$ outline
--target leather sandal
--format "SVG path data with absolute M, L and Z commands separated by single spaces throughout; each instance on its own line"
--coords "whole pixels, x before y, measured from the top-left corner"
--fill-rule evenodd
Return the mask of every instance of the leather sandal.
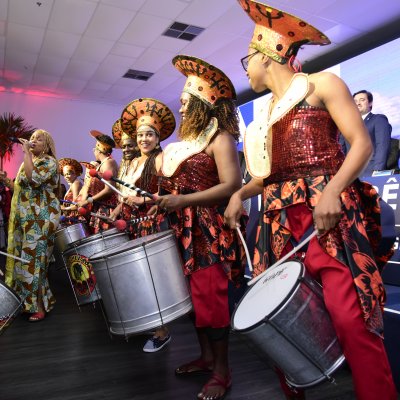
M 38 322 L 44 320 L 45 316 L 45 312 L 36 312 L 31 315 L 28 320 L 30 322 Z
M 175 369 L 175 374 L 178 376 L 182 376 L 200 373 L 203 373 L 212 372 L 213 368 L 213 361 L 207 362 L 202 359 L 197 359 L 195 360 L 190 362 L 182 365 Z
M 226 378 L 214 372 L 212 376 L 209 381 L 205 384 L 200 393 L 197 394 L 198 399 L 207 400 L 220 400 L 224 398 L 228 392 L 232 385 L 232 379 L 230 373 Z M 220 387 L 224 389 L 221 395 L 206 395 L 210 387 Z

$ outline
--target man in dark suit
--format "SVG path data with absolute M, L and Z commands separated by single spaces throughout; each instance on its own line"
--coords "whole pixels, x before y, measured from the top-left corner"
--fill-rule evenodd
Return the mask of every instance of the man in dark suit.
M 386 116 L 382 114 L 374 114 L 371 112 L 373 103 L 373 94 L 365 90 L 361 90 L 353 94 L 353 98 L 359 110 L 367 128 L 373 144 L 374 150 L 373 154 L 363 174 L 364 175 L 370 175 L 374 171 L 385 170 L 386 168 L 387 162 L 389 155 L 391 140 L 391 134 L 392 128 Z

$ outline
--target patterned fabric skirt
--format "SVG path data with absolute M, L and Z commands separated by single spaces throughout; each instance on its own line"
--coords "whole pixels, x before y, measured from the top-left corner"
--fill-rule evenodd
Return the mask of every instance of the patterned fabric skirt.
M 385 292 L 380 273 L 387 262 L 393 254 L 393 250 L 381 252 L 379 246 L 381 239 L 380 212 L 379 196 L 370 184 L 357 180 L 341 194 L 342 210 L 341 220 L 335 228 L 319 238 L 320 245 L 325 252 L 350 268 L 365 321 L 368 329 L 378 335 L 382 335 L 383 329 L 382 313 L 385 300 Z M 285 208 L 298 204 L 304 204 L 312 211 L 318 203 L 324 189 L 331 178 L 330 176 L 318 176 L 307 178 L 269 184 L 264 187 L 263 198 L 263 212 L 260 216 L 254 256 L 254 275 L 258 275 L 280 258 L 283 250 L 293 237 Z
M 29 313 L 34 313 L 38 311 L 38 300 L 41 298 L 43 302 L 45 311 L 48 312 L 54 307 L 55 299 L 50 289 L 47 275 L 50 258 L 53 250 L 55 235 L 55 223 L 48 220 L 36 220 L 28 215 L 22 220 L 17 215 L 14 234 L 14 244 L 15 248 L 14 255 L 27 260 L 29 264 L 23 264 L 19 261 L 15 261 L 14 272 L 14 289 L 18 294 L 24 303 L 24 310 Z

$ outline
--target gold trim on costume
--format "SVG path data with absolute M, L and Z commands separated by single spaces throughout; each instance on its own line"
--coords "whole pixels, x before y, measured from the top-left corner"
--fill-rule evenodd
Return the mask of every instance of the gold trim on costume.
M 208 125 L 205 130 L 201 132 L 199 136 L 194 140 L 188 141 L 186 140 L 179 142 L 169 144 L 165 149 L 163 153 L 162 172 L 164 176 L 171 177 L 177 169 L 184 161 L 192 156 L 201 152 L 206 148 L 218 130 L 218 122 L 216 118 L 212 117 Z
M 303 73 L 296 73 L 293 77 L 288 88 L 282 98 L 276 104 L 271 113 L 272 99 L 268 101 L 265 108 L 260 111 L 260 115 L 247 127 L 244 137 L 244 145 L 243 145 L 247 168 L 252 178 L 265 179 L 271 174 L 271 163 L 273 159 L 272 148 L 272 126 L 285 115 L 302 100 L 306 97 L 309 91 L 309 84 L 308 75 Z

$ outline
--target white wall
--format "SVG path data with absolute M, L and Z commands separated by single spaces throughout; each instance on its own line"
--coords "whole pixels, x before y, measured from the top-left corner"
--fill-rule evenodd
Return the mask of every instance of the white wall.
M 96 140 L 88 133 L 94 129 L 112 136 L 112 125 L 120 116 L 125 105 L 120 105 L 68 100 L 55 98 L 3 92 L 0 95 L 0 113 L 11 112 L 24 118 L 27 124 L 39 129 L 46 129 L 53 137 L 56 144 L 57 158 L 70 157 L 80 161 L 91 161 L 93 157 L 93 149 Z M 10 177 L 14 178 L 23 159 L 22 152 L 18 144 L 14 146 L 14 153 L 10 161 L 5 161 L 4 168 Z M 120 149 L 113 150 L 113 156 L 119 164 L 122 155 Z M 164 148 L 168 142 L 176 141 L 175 133 L 162 144 Z
M 96 140 L 89 135 L 90 130 L 95 129 L 112 136 L 112 125 L 121 116 L 122 106 L 80 101 L 73 101 L 55 98 L 8 93 L 3 92 L 0 96 L 0 107 L 1 113 L 12 112 L 24 118 L 27 124 L 37 128 L 44 129 L 51 133 L 56 143 L 57 158 L 71 157 L 81 161 L 89 161 L 93 159 L 92 149 Z M 14 177 L 18 167 L 22 161 L 22 153 L 18 145 L 14 145 L 15 152 L 10 162 L 5 162 L 5 168 L 10 176 Z M 121 158 L 120 151 L 116 150 L 113 154 L 118 162 Z

